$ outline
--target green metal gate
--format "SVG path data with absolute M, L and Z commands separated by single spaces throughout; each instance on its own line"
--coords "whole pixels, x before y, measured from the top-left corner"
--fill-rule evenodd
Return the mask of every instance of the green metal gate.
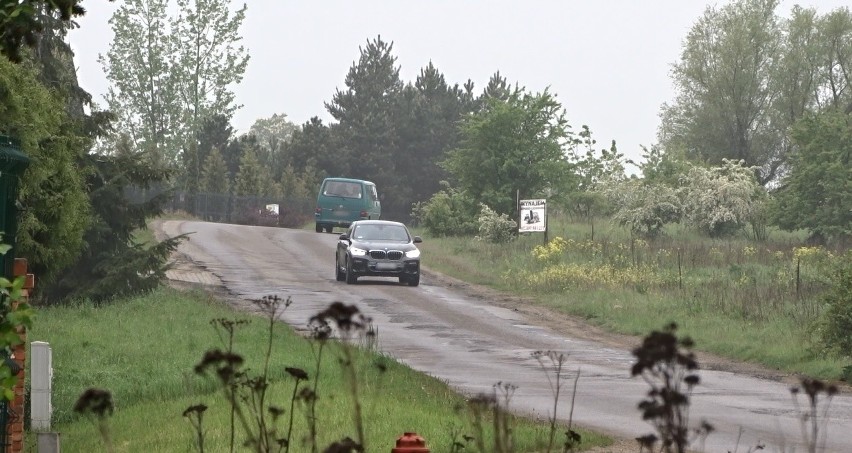
M 17 205 L 19 178 L 30 163 L 30 159 L 20 151 L 20 143 L 9 137 L 0 135 L 0 229 L 3 233 L 0 243 L 13 247 L 1 257 L 2 264 L 2 275 L 9 279 L 14 279 L 13 270 L 16 253 L 16 243 L 18 211 Z M 17 422 L 24 415 L 13 412 L 9 402 L 0 397 L 0 451 L 7 452 L 10 445 L 8 430 L 10 423 Z M 6 347 L 0 350 L 0 360 L 15 376 L 20 370 L 20 366 L 10 357 L 11 353 Z

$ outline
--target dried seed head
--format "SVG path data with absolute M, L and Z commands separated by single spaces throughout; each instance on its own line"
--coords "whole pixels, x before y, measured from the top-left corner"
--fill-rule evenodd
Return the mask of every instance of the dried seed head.
M 297 380 L 307 380 L 308 376 L 307 372 L 299 368 L 289 367 L 285 367 L 285 371 Z
M 200 415 L 204 413 L 208 408 L 205 404 L 198 404 L 196 405 L 190 406 L 183 412 L 183 416 L 186 417 L 195 414 Z
M 78 413 L 85 414 L 90 413 L 100 417 L 104 417 L 113 413 L 114 407 L 110 391 L 94 388 L 89 388 L 83 392 L 74 405 L 73 410 Z

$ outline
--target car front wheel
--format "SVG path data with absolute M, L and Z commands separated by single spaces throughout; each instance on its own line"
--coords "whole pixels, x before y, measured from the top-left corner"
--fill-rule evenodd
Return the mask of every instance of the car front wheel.
M 345 273 L 342 271 L 339 262 L 338 258 L 336 256 L 335 263 L 335 267 L 336 281 L 344 281 L 346 277 Z
M 410 286 L 415 287 L 419 285 L 420 276 L 419 275 L 410 276 L 405 279 L 405 282 Z
M 354 284 L 357 280 L 357 278 L 354 274 L 352 270 L 352 265 L 351 260 L 347 260 L 345 276 L 345 280 L 347 284 Z

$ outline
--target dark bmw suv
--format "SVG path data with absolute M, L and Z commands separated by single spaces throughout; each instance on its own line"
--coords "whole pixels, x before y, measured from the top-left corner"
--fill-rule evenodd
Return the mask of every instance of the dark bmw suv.
M 353 221 L 346 232 L 340 235 L 336 253 L 335 268 L 337 281 L 345 281 L 350 284 L 356 282 L 359 277 L 370 276 L 398 277 L 400 283 L 404 283 L 410 286 L 418 286 L 420 278 L 420 252 L 415 244 L 423 242 L 419 236 L 412 236 L 404 224 L 397 222 L 378 220 Z

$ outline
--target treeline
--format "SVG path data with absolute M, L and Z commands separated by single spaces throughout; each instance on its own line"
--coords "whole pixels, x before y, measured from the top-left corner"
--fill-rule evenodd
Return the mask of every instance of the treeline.
M 233 192 L 239 195 L 255 194 L 275 197 L 314 196 L 323 176 L 341 176 L 372 180 L 381 189 L 384 215 L 406 220 L 414 203 L 427 200 L 440 189 L 440 182 L 448 177 L 447 171 L 439 165 L 446 152 L 458 146 L 459 132 L 458 125 L 462 118 L 480 109 L 490 98 L 507 100 L 511 91 L 508 81 L 497 71 L 480 93 L 475 93 L 473 83 L 451 84 L 431 62 L 422 68 L 415 81 L 406 83 L 401 80 L 392 44 L 378 37 L 367 42 L 346 76 L 345 88 L 337 90 L 325 106 L 335 121 L 328 125 L 316 116 L 300 126 L 288 122 L 284 114 L 258 120 L 245 135 L 227 142 L 214 139 L 230 135 L 224 118 L 215 117 L 206 126 L 201 136 L 200 154 L 203 159 L 200 190 L 206 192 Z
M 162 209 L 165 196 L 140 204 L 128 202 L 126 188 L 156 185 L 190 194 L 216 193 L 265 198 L 314 197 L 319 181 L 327 175 L 370 179 L 379 185 L 386 217 L 418 221 L 437 234 L 476 234 L 478 214 L 486 212 L 518 219 L 515 197 L 548 198 L 552 205 L 582 219 L 607 216 L 640 234 L 654 236 L 670 223 L 683 222 L 716 237 L 745 230 L 762 239 L 769 225 L 810 231 L 814 241 L 844 243 L 852 233 L 852 87 L 852 15 L 847 7 L 823 13 L 795 6 L 787 17 L 779 16 L 777 0 L 738 0 L 721 7 L 709 7 L 689 31 L 672 75 L 679 95 L 662 107 L 658 143 L 646 148 L 643 163 L 629 162 L 613 142 L 600 147 L 588 126 L 570 124 L 554 92 L 532 92 L 496 71 L 484 87 L 450 81 L 429 61 L 413 81 L 402 81 L 392 43 L 378 37 L 367 40 L 346 75 L 344 86 L 331 93 L 325 107 L 333 120 L 326 123 L 317 117 L 296 126 L 283 113 L 257 120 L 248 132 L 237 136 L 230 122 L 236 106 L 232 87 L 241 81 L 250 58 L 239 33 L 247 9 L 232 10 L 226 0 L 195 3 L 181 0 L 172 8 L 167 0 L 124 0 L 110 22 L 116 35 L 101 63 L 110 83 L 106 110 L 101 110 L 77 84 L 72 55 L 65 41 L 69 18 L 83 13 L 73 0 L 57 10 L 48 2 L 35 2 L 37 15 L 9 16 L 1 26 L 24 31 L 20 38 L 3 43 L 6 55 L 21 63 L 0 62 L 2 133 L 16 138 L 33 161 L 21 185 L 22 212 L 16 254 L 27 257 L 40 278 L 42 294 L 55 298 L 81 297 L 104 298 L 151 287 L 164 270 L 163 263 L 174 240 L 150 251 L 133 241 L 131 232 Z M 40 30 L 31 40 L 20 18 Z M 21 42 L 34 43 L 19 53 Z
M 449 83 L 430 62 L 413 82 L 401 82 L 392 45 L 379 38 L 368 41 L 346 76 L 345 87 L 337 90 L 325 106 L 335 121 L 325 124 L 316 117 L 299 127 L 291 125 L 280 136 L 278 149 L 263 146 L 261 166 L 274 170 L 280 184 L 297 180 L 308 194 L 322 175 L 343 175 L 374 180 L 384 192 L 387 211 L 400 218 L 412 213 L 436 234 L 476 234 L 481 204 L 517 220 L 515 197 L 548 197 L 555 205 L 580 218 L 608 217 L 640 234 L 654 237 L 668 224 L 683 223 L 713 237 L 745 232 L 764 240 L 768 226 L 808 230 L 816 243 L 847 244 L 852 230 L 852 167 L 849 163 L 852 103 L 852 15 L 847 7 L 825 12 L 795 6 L 785 18 L 779 14 L 777 1 L 741 0 L 719 7 L 709 7 L 689 31 L 672 75 L 678 97 L 662 106 L 658 142 L 644 149 L 642 162 L 629 162 L 613 143 L 600 147 L 587 126 L 572 128 L 553 92 L 534 93 L 496 73 L 480 92 L 468 81 L 462 85 Z
M 459 145 L 445 152 L 441 166 L 449 172 L 450 186 L 416 209 L 424 224 L 437 234 L 474 234 L 486 227 L 476 217 L 492 218 L 482 204 L 517 220 L 513 198 L 517 192 L 528 198 L 544 197 L 576 216 L 590 218 L 606 216 L 640 234 L 652 237 L 661 233 L 667 224 L 684 223 L 709 236 L 723 236 L 746 231 L 756 239 L 766 239 L 768 226 L 809 231 L 813 242 L 848 247 L 852 224 L 852 13 L 846 7 L 824 13 L 795 6 L 787 17 L 779 16 L 777 0 L 738 0 L 721 7 L 708 7 L 686 36 L 681 57 L 672 73 L 678 97 L 662 107 L 658 143 L 644 149 L 643 162 L 631 163 L 614 146 L 598 150 L 586 126 L 576 134 L 566 124 L 561 107 L 547 92 L 535 94 L 515 89 L 507 99 L 490 102 L 461 119 Z M 624 174 L 627 164 L 638 167 L 638 176 Z

